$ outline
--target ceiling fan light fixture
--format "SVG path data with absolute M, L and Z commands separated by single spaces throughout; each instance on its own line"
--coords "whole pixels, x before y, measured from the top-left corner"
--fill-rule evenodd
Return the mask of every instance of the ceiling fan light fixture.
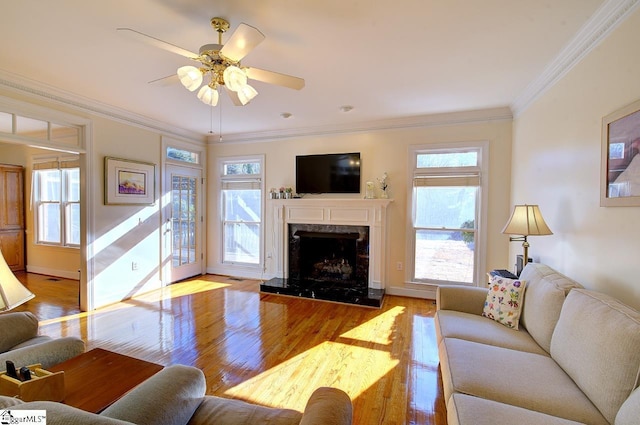
M 247 85 L 247 76 L 245 71 L 238 67 L 233 65 L 230 65 L 224 70 L 223 77 L 225 85 L 231 90 L 238 93 L 241 89 Z
M 215 87 L 211 87 L 208 85 L 204 85 L 199 91 L 197 95 L 198 99 L 199 99 L 204 103 L 211 106 L 216 106 L 218 102 L 219 96 L 217 89 Z
M 180 81 L 184 87 L 193 92 L 201 85 L 203 81 L 203 77 L 202 72 L 198 68 L 191 66 L 185 66 L 178 68 L 177 73 Z
M 241 89 L 237 91 L 238 98 L 242 104 L 243 106 L 250 102 L 251 100 L 257 96 L 258 92 L 251 86 L 247 84 L 246 85 L 241 88 Z

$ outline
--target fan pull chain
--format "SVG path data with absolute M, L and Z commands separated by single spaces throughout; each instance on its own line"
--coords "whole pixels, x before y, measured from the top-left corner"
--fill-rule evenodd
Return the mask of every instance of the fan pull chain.
M 222 143 L 222 102 L 220 102 L 219 105 L 219 143 Z
M 213 134 L 213 128 L 212 130 L 213 124 L 213 107 L 214 106 L 210 105 L 210 129 L 209 134 Z

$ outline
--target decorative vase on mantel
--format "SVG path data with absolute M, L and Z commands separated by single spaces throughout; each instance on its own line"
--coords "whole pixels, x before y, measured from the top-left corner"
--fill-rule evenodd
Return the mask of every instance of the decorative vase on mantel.
M 382 177 L 377 179 L 381 190 L 380 198 L 383 199 L 388 199 L 388 175 L 385 171 L 382 176 Z

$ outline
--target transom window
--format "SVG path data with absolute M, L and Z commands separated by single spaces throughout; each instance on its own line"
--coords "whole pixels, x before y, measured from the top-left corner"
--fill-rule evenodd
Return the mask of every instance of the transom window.
M 170 146 L 166 148 L 166 158 L 172 160 L 192 164 L 200 164 L 200 153 L 196 152 L 185 149 L 173 147 Z
M 472 285 L 478 278 L 478 257 L 476 248 L 478 244 L 479 230 L 482 157 L 482 147 L 470 145 L 462 147 L 415 147 L 410 153 L 413 166 L 410 197 L 412 209 L 410 229 L 412 248 L 407 263 L 411 265 L 411 281 L 415 283 Z

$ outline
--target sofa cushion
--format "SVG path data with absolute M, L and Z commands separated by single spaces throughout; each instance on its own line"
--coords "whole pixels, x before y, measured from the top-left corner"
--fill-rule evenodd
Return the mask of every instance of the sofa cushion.
M 506 404 L 463 394 L 456 393 L 452 395 L 447 404 L 447 425 L 512 425 L 516 424 L 521 425 L 579 425 L 583 423 L 564 419 Z
M 637 425 L 638 421 L 638 418 L 640 418 L 640 387 L 631 394 L 623 404 L 617 413 L 615 421 L 615 425 Z
M 530 263 L 522 271 L 520 279 L 527 281 L 527 288 L 521 316 L 520 323 L 543 349 L 550 353 L 551 338 L 566 296 L 572 288 L 580 288 L 582 286 L 545 265 L 537 263 Z
M 454 393 L 462 393 L 532 410 L 570 420 L 596 425 L 608 425 L 607 421 L 586 396 L 552 358 L 544 356 L 451 338 L 444 338 L 440 344 L 439 351 L 444 392 L 446 401 Z
M 551 355 L 592 401 L 612 424 L 620 407 L 638 385 L 640 373 L 640 313 L 626 306 L 617 300 L 607 295 L 582 289 L 573 289 L 567 297 L 551 341 Z
M 5 352 L 11 349 L 15 346 L 36 336 L 38 331 L 38 320 L 31 312 L 12 312 L 0 315 L 0 353 Z
M 448 310 L 439 310 L 435 315 L 435 327 L 438 342 L 447 337 L 467 340 L 516 350 L 529 352 L 548 356 L 548 353 L 539 346 L 528 333 L 525 329 L 514 330 L 498 323 L 478 315 Z
M 526 286 L 526 281 L 522 280 L 515 280 L 498 276 L 492 276 L 484 306 L 482 315 L 499 323 L 513 329 L 518 330 L 519 319 Z
M 211 424 L 222 425 L 248 425 L 259 424 L 284 425 L 298 425 L 302 417 L 302 413 L 294 410 L 271 408 L 248 403 L 243 401 L 212 396 L 206 396 L 188 423 L 190 425 L 207 425 Z

